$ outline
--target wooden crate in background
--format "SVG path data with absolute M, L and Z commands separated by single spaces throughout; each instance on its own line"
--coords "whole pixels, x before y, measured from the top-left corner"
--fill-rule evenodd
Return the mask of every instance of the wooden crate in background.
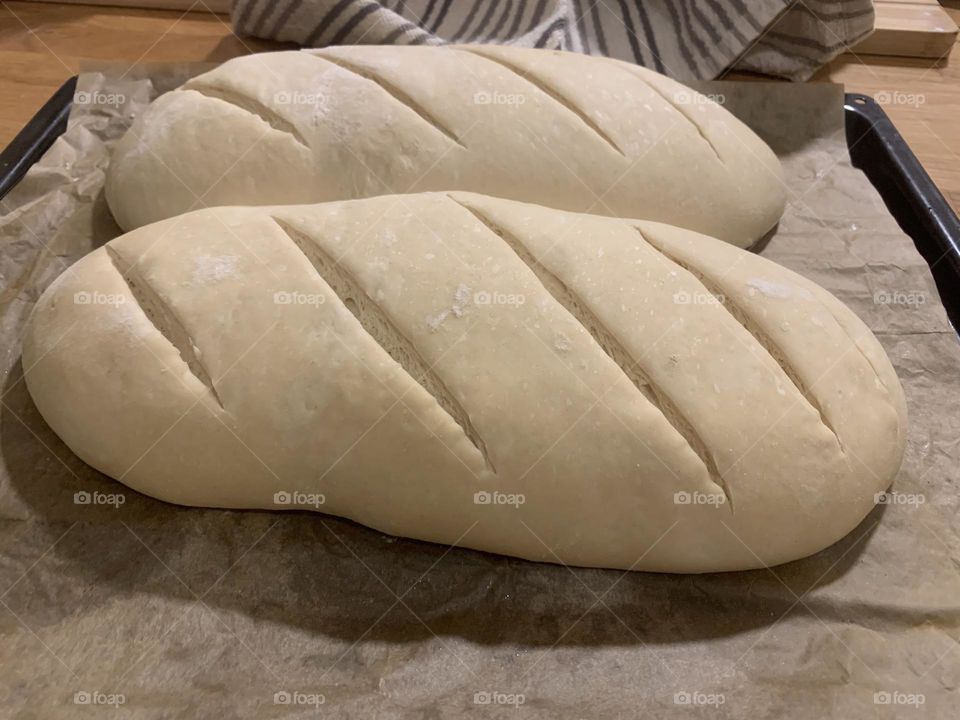
M 867 54 L 927 58 L 939 58 L 948 56 L 957 38 L 958 27 L 937 0 L 874 0 L 876 16 L 874 33 L 852 49 L 858 54 Z

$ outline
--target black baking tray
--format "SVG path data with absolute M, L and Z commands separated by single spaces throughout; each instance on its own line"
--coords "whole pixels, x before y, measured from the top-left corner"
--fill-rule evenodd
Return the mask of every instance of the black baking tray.
M 56 91 L 3 151 L 0 155 L 0 200 L 16 185 L 26 172 L 46 151 L 59 135 L 65 132 L 76 89 L 77 76 L 73 76 Z
M 960 220 L 921 165 L 880 105 L 871 96 L 849 93 L 845 97 L 846 137 L 853 165 L 863 171 L 880 194 L 891 213 L 909 236 L 930 267 L 940 295 L 954 328 L 960 330 Z
M 913 241 L 930 266 L 943 302 L 955 328 L 960 328 L 960 221 L 881 107 L 869 95 L 845 94 L 846 136 L 853 165 L 863 171 L 877 189 L 894 217 Z M 72 77 L 52 96 L 0 155 L 0 200 L 5 196 L 66 128 L 78 78 Z

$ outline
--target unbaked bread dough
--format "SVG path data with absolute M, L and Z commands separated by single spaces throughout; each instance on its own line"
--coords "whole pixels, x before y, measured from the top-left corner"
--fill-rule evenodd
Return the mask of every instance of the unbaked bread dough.
M 776 564 L 812 554 L 844 536 L 862 520 L 899 469 L 907 417 L 901 386 L 879 343 L 857 317 L 824 289 L 780 266 L 723 242 L 665 225 L 570 213 L 473 194 L 455 193 L 381 197 L 308 206 L 206 209 L 154 224 L 119 237 L 76 263 L 44 292 L 30 320 L 23 349 L 27 386 L 44 418 L 70 448 L 90 465 L 139 491 L 173 503 L 221 508 L 314 509 L 349 518 L 384 532 L 538 560 L 585 566 L 677 572 L 732 570 Z
M 762 140 L 718 103 L 657 73 L 621 61 L 565 52 L 489 46 L 434 47 L 353 46 L 252 55 L 231 60 L 157 99 L 118 143 L 108 170 L 106 197 L 119 226 L 127 230 L 204 206 L 312 203 L 427 190 L 467 190 L 568 210 L 659 221 L 703 232 L 746 248 L 779 222 L 786 199 L 778 160 Z

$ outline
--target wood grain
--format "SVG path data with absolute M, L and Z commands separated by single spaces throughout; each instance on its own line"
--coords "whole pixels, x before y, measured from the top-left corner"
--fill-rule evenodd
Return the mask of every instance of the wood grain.
M 942 8 L 938 0 L 875 0 L 875 32 L 854 48 L 857 53 L 914 57 L 941 58 L 948 54 L 957 40 L 958 30 L 957 25 L 946 10 Z
M 227 18 L 213 14 L 23 2 L 1 2 L 0 7 L 0 146 L 5 146 L 65 79 L 81 70 L 85 60 L 127 62 L 218 61 L 249 52 L 280 48 L 284 46 L 232 35 Z M 845 83 L 848 90 L 891 99 L 885 109 L 955 209 L 960 208 L 960 53 L 955 60 L 899 58 L 857 54 L 843 55 L 817 74 L 813 80 Z M 945 9 L 955 22 L 960 20 L 960 8 Z
M 40 2 L 64 4 L 95 5 L 129 8 L 164 9 L 169 10 L 219 13 L 225 15 L 229 14 L 232 3 L 231 0 L 29 0 L 33 2 Z M 915 2 L 920 0 L 911 0 Z
M 190 61 L 222 61 L 241 54 L 284 46 L 233 35 L 228 18 L 215 14 L 27 2 L 3 2 L 0 6 L 0 146 L 5 146 L 56 89 L 69 77 L 78 73 L 89 60 L 128 63 Z

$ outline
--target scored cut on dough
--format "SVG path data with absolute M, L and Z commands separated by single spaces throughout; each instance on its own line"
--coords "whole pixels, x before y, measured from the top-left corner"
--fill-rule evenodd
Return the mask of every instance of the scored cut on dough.
M 22 348 L 26 382 L 41 415 L 83 461 L 141 492 L 174 503 L 209 507 L 290 509 L 276 501 L 276 492 L 324 498 L 315 508 L 397 535 L 570 565 L 678 572 L 734 570 L 786 562 L 819 551 L 856 527 L 897 473 L 904 449 L 906 413 L 902 389 L 882 347 L 858 318 L 830 294 L 789 270 L 717 240 L 666 225 L 570 213 L 475 194 L 451 192 L 377 198 L 307 206 L 205 209 L 132 231 L 86 256 L 56 280 L 36 303 Z
M 565 52 L 490 46 L 417 47 L 407 46 L 356 46 L 259 54 L 233 59 L 158 98 L 134 123 L 115 148 L 107 174 L 106 197 L 118 224 L 127 230 L 204 206 L 298 204 L 424 191 L 466 190 L 568 210 L 621 217 L 641 217 L 703 232 L 745 248 L 778 223 L 786 201 L 780 163 L 767 145 L 739 120 L 714 101 L 664 76 L 622 61 Z

